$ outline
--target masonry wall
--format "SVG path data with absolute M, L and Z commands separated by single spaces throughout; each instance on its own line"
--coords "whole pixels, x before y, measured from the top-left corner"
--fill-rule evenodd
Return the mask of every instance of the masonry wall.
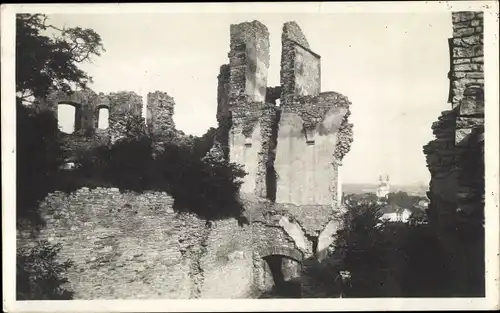
M 291 106 L 283 107 L 278 130 L 278 144 L 276 150 L 276 158 L 274 166 L 278 177 L 276 202 L 291 203 L 299 205 L 311 204 L 322 205 L 332 205 L 338 196 L 336 188 L 338 176 L 338 166 L 334 159 L 334 155 L 337 144 L 337 132 L 347 111 L 348 101 L 342 96 L 335 93 L 328 93 L 315 98 L 311 97 L 305 99 L 298 97 L 294 98 L 298 101 Z
M 453 32 L 453 37 L 449 39 L 451 65 L 450 72 L 452 107 L 458 106 L 463 97 L 466 87 L 471 84 L 478 84 L 480 88 L 484 88 L 484 58 L 483 35 L 483 12 L 452 12 Z
M 241 188 L 241 192 L 253 193 L 256 187 L 256 182 L 259 160 L 259 154 L 262 142 L 261 137 L 260 123 L 258 122 L 251 131 L 251 135 L 247 137 L 243 132 L 235 130 L 231 133 L 229 138 L 230 142 L 229 159 L 233 162 L 244 165 L 244 169 L 248 174 L 243 179 L 243 184 Z
M 189 276 L 189 261 L 182 256 L 187 252 L 189 245 L 196 244 L 202 239 L 195 237 L 204 226 L 202 222 L 187 215 L 177 219 L 172 209 L 173 199 L 167 195 L 158 193 L 137 194 L 121 193 L 116 189 L 97 189 L 91 190 L 83 188 L 69 195 L 58 192 L 49 195 L 41 205 L 47 225 L 40 235 L 40 239 L 46 239 L 53 243 L 62 243 L 63 249 L 59 257 L 72 259 L 75 263 L 69 274 L 70 287 L 75 290 L 75 299 L 176 298 L 188 298 L 191 292 L 191 282 Z
M 248 174 L 245 178 L 241 191 L 251 193 L 256 192 L 265 196 L 265 177 L 263 182 L 262 176 L 265 176 L 266 169 L 260 165 L 266 162 L 268 152 L 263 150 L 267 148 L 262 146 L 269 141 L 269 135 L 261 134 L 267 127 L 261 128 L 265 119 L 267 107 L 265 103 L 267 86 L 267 70 L 269 66 L 269 34 L 265 25 L 257 21 L 232 24 L 230 28 L 229 77 L 229 83 L 228 105 L 231 117 L 231 126 L 228 137 L 229 145 L 229 161 L 243 165 Z M 219 108 L 219 116 L 224 116 L 225 98 L 225 69 L 221 68 L 219 84 L 220 97 Z M 229 127 L 223 124 L 222 128 Z
M 295 94 L 300 95 L 310 95 L 315 96 L 320 93 L 321 84 L 320 69 L 321 71 L 320 59 L 318 55 L 307 49 L 299 45 L 294 45 L 295 53 L 294 76 Z
M 39 239 L 45 239 L 52 243 L 61 243 L 63 248 L 59 257 L 63 260 L 69 258 L 75 262 L 69 273 L 70 286 L 75 292 L 75 299 L 138 299 L 234 298 L 246 297 L 251 294 L 253 279 L 252 237 L 248 227 L 242 227 L 233 219 L 217 222 L 210 226 L 194 215 L 173 213 L 173 199 L 165 193 L 149 192 L 141 194 L 122 192 L 115 188 L 101 188 L 91 189 L 83 188 L 71 194 L 56 192 L 49 195 L 40 206 L 47 224 L 37 239 L 31 238 L 28 231 L 18 233 L 18 246 L 31 246 Z
M 252 235 L 251 226 L 239 226 L 235 219 L 228 219 L 215 222 L 206 241 L 206 250 L 200 260 L 200 266 L 203 270 L 204 281 L 201 290 L 201 298 L 251 298 L 254 292 L 253 279 L 253 270 Z
M 262 102 L 265 100 L 265 95 L 267 84 L 267 69 L 269 66 L 269 34 L 266 26 L 257 21 L 234 24 L 230 25 L 230 50 L 229 54 L 230 64 L 230 98 L 235 102 L 239 96 L 246 96 L 247 101 Z
M 280 81 L 282 90 L 281 99 L 281 105 L 289 105 L 293 103 L 293 97 L 296 95 L 309 95 L 314 96 L 319 94 L 321 86 L 320 73 L 320 56 L 311 51 L 309 45 L 305 36 L 296 22 L 288 22 L 283 25 L 282 40 L 282 53 L 281 58 Z
M 152 135 L 159 135 L 175 129 L 175 124 L 173 120 L 174 110 L 175 103 L 173 98 L 169 96 L 166 92 L 156 91 L 153 93 L 148 93 L 147 100 L 147 109 L 146 120 L 147 126 Z
M 452 12 L 453 37 L 449 39 L 450 49 L 450 96 L 451 110 L 445 111 L 432 126 L 436 139 L 428 143 L 424 148 L 431 177 L 428 195 L 430 202 L 428 211 L 430 223 L 435 230 L 448 257 L 446 262 L 452 278 L 449 285 L 455 296 L 473 296 L 484 295 L 484 148 L 484 72 L 483 39 L 483 12 Z

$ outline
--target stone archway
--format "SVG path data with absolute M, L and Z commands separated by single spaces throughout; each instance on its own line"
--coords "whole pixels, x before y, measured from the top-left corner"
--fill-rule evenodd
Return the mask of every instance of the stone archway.
M 100 129 L 105 129 L 109 128 L 109 106 L 105 105 L 100 105 L 96 107 L 97 124 L 97 128 Z
M 299 278 L 302 271 L 302 267 L 303 255 L 299 250 L 292 248 L 281 246 L 267 247 L 259 250 L 255 255 L 256 259 L 255 268 L 258 288 L 262 293 L 261 298 L 296 298 L 300 297 L 300 285 Z
M 67 102 L 63 101 L 57 103 L 57 115 L 58 127 L 60 131 L 67 134 L 71 134 L 79 129 L 79 113 L 80 105 L 75 103 Z

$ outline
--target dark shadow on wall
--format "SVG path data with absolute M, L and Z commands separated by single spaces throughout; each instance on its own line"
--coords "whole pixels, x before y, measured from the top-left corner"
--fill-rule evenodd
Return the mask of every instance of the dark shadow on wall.
M 276 154 L 276 150 L 278 143 L 278 135 L 279 123 L 281 116 L 281 111 L 277 109 L 275 120 L 274 119 L 271 135 L 271 140 L 268 155 L 268 162 L 266 166 L 266 192 L 267 198 L 273 202 L 276 200 L 277 185 L 278 179 L 278 174 L 274 166 L 275 162 Z
M 301 292 L 301 287 L 299 279 L 299 275 L 301 264 L 297 261 L 282 255 L 271 255 L 261 258 L 267 263 L 273 279 L 272 289 L 261 294 L 258 298 L 300 298 Z

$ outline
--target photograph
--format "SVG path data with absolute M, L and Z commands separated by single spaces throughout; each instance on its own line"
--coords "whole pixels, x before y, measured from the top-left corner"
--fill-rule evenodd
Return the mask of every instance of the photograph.
M 315 310 L 499 309 L 499 202 L 498 1 L 394 2 L 233 3 L 93 4 L 2 4 L 2 195 L 4 312 L 190 311 Z

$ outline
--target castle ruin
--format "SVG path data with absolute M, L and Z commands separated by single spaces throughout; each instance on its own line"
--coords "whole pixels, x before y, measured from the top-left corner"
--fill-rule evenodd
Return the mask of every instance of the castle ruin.
M 309 263 L 320 261 L 333 243 L 335 233 L 340 226 L 341 194 L 339 171 L 343 157 L 349 151 L 352 140 L 352 125 L 348 122 L 350 101 L 338 92 L 321 92 L 321 57 L 313 51 L 299 26 L 293 21 L 283 25 L 280 86 L 267 86 L 269 59 L 269 34 L 266 26 L 257 21 L 230 25 L 230 40 L 229 63 L 221 66 L 218 78 L 217 115 L 218 127 L 214 145 L 207 156 L 220 158 L 242 165 L 247 173 L 240 191 L 249 225 L 240 226 L 233 218 L 207 224 L 195 216 L 172 211 L 174 199 L 165 193 L 149 192 L 138 194 L 113 188 L 80 189 L 70 194 L 56 192 L 49 194 L 41 206 L 47 225 L 39 237 L 64 244 L 61 256 L 73 259 L 76 265 L 68 276 L 77 299 L 156 298 L 247 298 L 270 289 L 281 282 L 296 281 L 302 298 L 316 295 L 304 272 Z M 81 146 L 83 141 L 75 139 L 79 133 L 91 131 L 113 143 L 126 135 L 126 125 L 132 121 L 143 123 L 141 97 L 132 92 L 119 92 L 106 95 L 86 90 L 70 94 L 54 93 L 39 103 L 40 107 L 56 112 L 59 103 L 75 106 L 75 133 L 68 136 Z M 175 133 L 174 115 L 174 99 L 164 92 L 148 93 L 145 127 L 155 143 L 161 144 Z M 104 109 L 109 112 L 109 128 L 100 126 L 99 116 Z M 24 246 L 29 240 L 21 231 L 17 243 Z

